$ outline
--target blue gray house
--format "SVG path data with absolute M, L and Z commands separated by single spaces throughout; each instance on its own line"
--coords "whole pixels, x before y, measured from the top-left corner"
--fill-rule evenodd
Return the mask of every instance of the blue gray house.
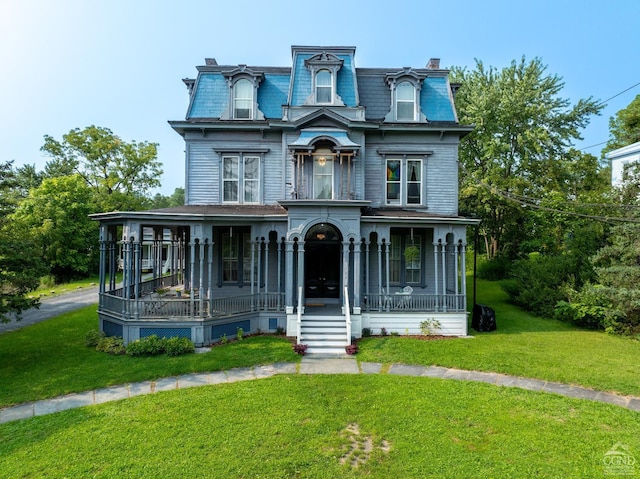
M 95 215 L 101 226 L 101 269 L 99 314 L 101 329 L 128 342 L 149 335 L 190 337 L 196 344 L 208 344 L 237 333 L 282 330 L 313 351 L 339 352 L 364 330 L 419 334 L 421 321 L 438 320 L 441 335 L 466 335 L 467 329 L 465 270 L 466 228 L 476 221 L 458 215 L 458 144 L 472 127 L 458 123 L 453 99 L 456 88 L 434 58 L 423 68 L 355 68 L 355 47 L 292 46 L 292 65 L 284 67 L 235 65 L 224 66 L 209 58 L 197 71 L 196 79 L 184 79 L 190 97 L 185 119 L 169 123 L 185 140 L 186 204 L 181 207 L 139 212 L 114 212 Z M 143 275 L 142 251 L 154 266 L 152 275 Z M 119 266 L 123 269 L 123 282 L 115 282 Z

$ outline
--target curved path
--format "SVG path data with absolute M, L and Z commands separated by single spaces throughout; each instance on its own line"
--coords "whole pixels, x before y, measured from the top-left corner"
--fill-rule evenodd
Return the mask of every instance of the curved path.
M 354 357 L 339 358 L 333 357 L 305 356 L 300 363 L 282 363 L 206 373 L 197 373 L 112 387 L 68 395 L 56 398 L 28 403 L 0 409 L 0 423 L 8 422 L 57 412 L 69 409 L 124 399 L 140 395 L 170 390 L 271 377 L 278 374 L 382 374 L 382 363 L 358 363 Z M 501 374 L 462 370 L 432 366 L 414 366 L 393 364 L 386 374 L 409 376 L 419 376 L 490 383 L 500 386 L 511 387 L 558 394 L 564 396 L 608 403 L 636 411 L 640 411 L 640 397 L 622 396 L 586 388 L 534 379 L 523 378 Z

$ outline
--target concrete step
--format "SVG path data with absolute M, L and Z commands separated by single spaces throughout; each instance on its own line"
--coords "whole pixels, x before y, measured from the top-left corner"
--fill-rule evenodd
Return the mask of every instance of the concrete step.
M 346 341 L 346 331 L 341 334 L 326 334 L 308 333 L 302 332 L 301 337 L 306 341 L 323 341 L 327 340 L 340 341 Z
M 317 327 L 309 327 L 301 326 L 301 333 L 304 334 L 346 334 L 346 328 Z
M 347 343 L 346 339 L 326 340 L 313 340 L 305 339 L 303 336 L 300 343 L 305 344 L 309 347 L 346 347 Z
M 312 347 L 310 345 L 306 351 L 306 354 L 309 354 L 342 355 L 346 354 L 344 347 Z

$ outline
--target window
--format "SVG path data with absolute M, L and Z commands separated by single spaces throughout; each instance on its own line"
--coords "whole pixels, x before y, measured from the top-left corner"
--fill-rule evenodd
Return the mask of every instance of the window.
M 386 203 L 390 205 L 418 205 L 422 204 L 422 159 L 386 159 Z
M 236 119 L 252 119 L 253 101 L 253 85 L 249 80 L 243 79 L 235 82 L 233 93 L 233 117 Z
M 415 121 L 415 88 L 410 82 L 403 82 L 397 85 L 395 93 L 396 93 L 396 119 L 399 121 Z
M 417 283 L 421 283 L 422 269 L 422 258 L 423 254 L 422 245 L 422 236 L 409 234 L 392 234 L 389 255 L 389 270 L 390 282 L 398 284 Z
M 242 156 L 224 156 L 222 162 L 223 202 L 228 203 L 260 203 L 260 156 Z
M 222 281 L 225 283 L 246 283 L 251 281 L 251 248 L 252 246 L 249 232 L 235 233 L 236 234 L 227 232 L 222 234 Z
M 333 95 L 333 80 L 331 72 L 328 70 L 319 70 L 315 77 L 316 99 L 316 103 L 332 103 Z
M 313 173 L 313 177 L 314 199 L 332 199 L 333 195 L 333 159 L 329 156 L 314 157 Z

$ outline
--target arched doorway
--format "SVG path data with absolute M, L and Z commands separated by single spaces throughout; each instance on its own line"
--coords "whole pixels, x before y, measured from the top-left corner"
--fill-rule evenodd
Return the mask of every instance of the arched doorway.
M 305 237 L 305 298 L 340 298 L 340 275 L 341 263 L 340 258 L 341 234 L 334 226 L 327 223 L 319 223 L 310 228 Z

